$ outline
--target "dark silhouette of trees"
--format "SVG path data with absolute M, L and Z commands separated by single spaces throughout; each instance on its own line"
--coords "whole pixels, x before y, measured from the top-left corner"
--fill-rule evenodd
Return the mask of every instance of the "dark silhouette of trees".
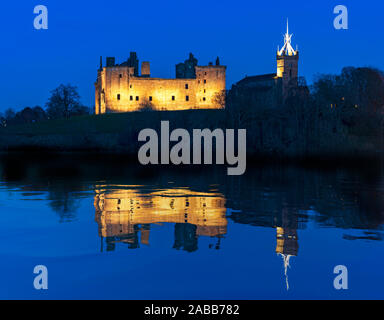
M 8 122 L 13 119 L 14 119 L 16 114 L 14 110 L 11 108 L 7 108 L 9 109 L 6 109 L 4 116 L 6 121 Z
M 384 107 L 384 78 L 382 72 L 376 69 L 366 67 L 362 68 L 347 67 L 343 69 L 340 75 L 325 75 L 319 76 L 312 86 L 312 92 L 318 111 L 319 120 L 322 122 L 324 130 L 331 130 L 335 133 L 343 129 L 346 134 L 354 136 L 377 137 L 379 134 L 381 120 L 382 122 Z M 325 128 L 325 122 L 328 122 L 328 128 Z
M 34 114 L 34 119 L 36 122 L 45 120 L 47 119 L 47 115 L 45 111 L 42 107 L 39 106 L 35 106 L 32 110 Z
M 12 109 L 11 108 L 7 109 L 3 117 L 3 126 L 15 124 L 33 123 L 35 122 L 42 121 L 47 119 L 47 116 L 44 110 L 40 106 L 36 106 L 33 108 L 27 107 L 17 113 Z
M 61 84 L 60 86 L 55 89 L 51 91 L 51 96 L 46 104 L 47 112 L 49 119 L 68 118 L 72 116 L 85 114 L 89 114 L 89 109 L 83 106 L 80 101 L 80 95 L 78 94 L 77 87 L 73 86 L 70 84 L 65 85 Z
M 3 115 L 0 116 L 0 125 L 4 126 L 16 124 L 33 123 L 41 121 L 53 119 L 68 118 L 74 116 L 78 116 L 90 114 L 91 110 L 87 107 L 81 104 L 79 95 L 75 86 L 69 85 L 62 85 L 51 91 L 51 96 L 46 104 L 46 110 L 39 106 L 36 106 L 32 108 L 26 107 L 22 110 L 16 113 L 13 108 L 8 108 Z

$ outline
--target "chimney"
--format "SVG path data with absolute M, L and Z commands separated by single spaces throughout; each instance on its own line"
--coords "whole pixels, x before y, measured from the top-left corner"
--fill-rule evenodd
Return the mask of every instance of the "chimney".
M 150 63 L 147 61 L 143 61 L 141 67 L 141 76 L 144 77 L 150 77 Z

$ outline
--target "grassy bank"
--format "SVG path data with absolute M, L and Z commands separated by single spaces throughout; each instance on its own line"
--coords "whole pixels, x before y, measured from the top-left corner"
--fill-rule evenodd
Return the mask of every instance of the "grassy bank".
M 311 158 L 311 162 L 320 160 L 333 161 L 337 160 L 342 162 L 359 161 L 365 158 L 377 158 L 379 141 L 377 137 L 356 136 L 341 130 L 335 132 L 331 130 L 317 129 L 303 121 L 299 123 L 292 118 L 282 112 L 278 113 L 273 110 L 269 112 L 248 112 L 243 114 L 237 111 L 225 110 L 185 110 L 183 111 L 154 111 L 82 116 L 68 119 L 54 120 L 21 125 L 15 125 L 0 129 L 0 152 L 18 151 L 25 152 L 78 152 L 126 155 L 136 159 L 139 148 L 142 144 L 137 141 L 138 135 L 142 129 L 151 128 L 160 133 L 160 124 L 162 120 L 170 121 L 170 129 L 183 128 L 191 133 L 193 129 L 240 128 L 247 130 L 247 152 L 249 159 L 256 161 L 290 161 L 295 162 Z
M 138 134 L 143 128 L 152 128 L 159 131 L 161 120 L 170 121 L 171 129 L 182 128 L 189 130 L 193 128 L 225 128 L 225 114 L 223 110 L 186 110 L 182 111 L 158 111 L 95 115 L 80 116 L 67 119 L 52 120 L 20 125 L 15 125 L 0 129 L 0 151 L 17 150 L 39 150 L 62 151 L 78 151 L 82 150 L 118 153 L 136 154 L 138 146 L 137 140 Z

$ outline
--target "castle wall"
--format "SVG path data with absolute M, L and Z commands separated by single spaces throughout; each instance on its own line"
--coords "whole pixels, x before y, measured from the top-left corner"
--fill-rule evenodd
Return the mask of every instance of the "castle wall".
M 95 85 L 96 100 L 95 103 L 95 113 L 136 111 L 140 109 L 145 102 L 150 102 L 156 110 L 170 110 L 201 109 L 217 108 L 222 107 L 216 103 L 215 96 L 225 89 L 225 75 L 226 67 L 222 66 L 210 66 L 196 67 L 196 79 L 169 79 L 142 77 L 135 77 L 133 68 L 122 66 L 105 67 L 99 71 L 98 79 Z

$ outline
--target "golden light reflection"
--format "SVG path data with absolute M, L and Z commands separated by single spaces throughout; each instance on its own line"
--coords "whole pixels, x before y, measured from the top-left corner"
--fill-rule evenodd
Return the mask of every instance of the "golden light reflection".
M 164 223 L 187 224 L 195 226 L 194 231 L 196 236 L 222 237 L 227 231 L 227 225 L 225 201 L 224 197 L 220 194 L 216 193 L 207 193 L 197 192 L 182 188 L 161 190 L 148 193 L 141 193 L 139 189 L 120 189 L 108 190 L 102 186 L 97 186 L 94 200 L 94 204 L 96 212 L 96 221 L 99 227 L 99 236 L 104 238 L 119 237 L 123 236 L 126 238 L 119 241 L 129 243 L 138 242 L 138 231 L 141 237 L 140 242 L 143 244 L 150 244 L 150 225 Z

